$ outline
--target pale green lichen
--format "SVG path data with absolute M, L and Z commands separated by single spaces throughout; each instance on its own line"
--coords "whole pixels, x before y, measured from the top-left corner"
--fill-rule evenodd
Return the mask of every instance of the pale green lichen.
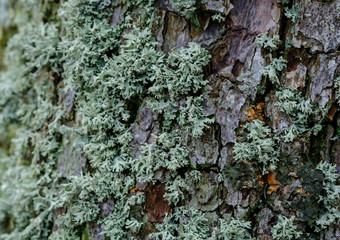
M 178 12 L 183 15 L 188 19 L 190 20 L 198 27 L 200 26 L 199 23 L 196 12 L 197 9 L 199 4 L 205 3 L 208 1 L 206 0 L 171 0 L 171 5 L 176 12 Z
M 284 217 L 286 216 L 279 215 L 279 218 L 277 224 L 273 226 L 272 230 L 271 228 L 273 238 L 279 240 L 285 240 L 300 239 L 301 235 L 302 237 L 302 232 L 298 230 L 298 226 L 294 224 L 295 217 L 294 216 L 290 218 Z
M 222 240 L 253 240 L 249 231 L 251 228 L 251 222 L 247 222 L 243 220 L 233 218 L 228 220 L 226 219 L 220 219 L 220 224 L 219 228 L 214 230 L 211 240 L 215 239 Z
M 166 240 L 173 240 L 182 239 L 186 240 L 193 239 L 207 239 L 212 240 L 216 239 L 223 240 L 253 240 L 249 232 L 251 228 L 251 223 L 240 219 L 236 219 L 232 218 L 228 219 L 220 218 L 218 226 L 214 227 L 212 234 L 210 234 L 209 221 L 208 217 L 202 212 L 193 208 L 180 207 L 175 209 L 172 214 L 166 216 L 162 224 L 157 224 L 156 227 L 160 232 L 150 234 L 149 237 L 152 238 Z
M 296 90 L 289 88 L 283 88 L 275 93 L 278 98 L 278 102 L 275 104 L 279 107 L 280 111 L 287 113 L 290 117 L 292 123 L 284 132 L 282 139 L 286 142 L 291 142 L 305 132 L 311 130 L 315 136 L 322 128 L 319 122 L 313 125 L 309 124 L 315 116 L 322 115 L 322 109 L 318 109 L 316 105 L 312 103 L 310 99 L 302 97 L 302 94 Z
M 319 196 L 319 202 L 322 202 L 326 210 L 325 212 L 321 214 L 320 218 L 316 222 L 318 231 L 325 229 L 330 225 L 339 224 L 340 220 L 339 199 L 340 201 L 340 185 L 337 184 L 339 178 L 339 174 L 337 173 L 336 166 L 326 162 L 321 162 L 317 165 L 316 169 L 321 170 L 324 175 L 323 188 L 326 193 L 323 197 L 323 195 Z
M 300 4 L 296 4 L 292 6 L 292 8 L 285 7 L 285 16 L 290 19 L 291 19 L 294 24 L 298 19 L 299 17 L 299 13 L 301 8 Z
M 160 232 L 150 234 L 149 237 L 152 238 L 165 240 L 180 239 L 187 239 L 185 240 L 194 239 L 208 239 L 209 235 L 209 231 L 208 220 L 201 211 L 191 208 L 179 207 L 170 215 L 166 216 L 162 224 L 157 224 L 156 227 Z
M 274 51 L 278 49 L 278 45 L 280 42 L 279 35 L 275 35 L 272 37 L 268 37 L 267 35 L 263 35 L 261 36 L 256 38 L 256 43 L 260 45 L 262 47 L 271 51 Z
M 140 157 L 131 161 L 132 170 L 136 172 L 136 177 L 138 181 L 142 182 L 146 181 L 146 182 L 154 180 L 152 179 L 156 171 L 160 169 L 167 169 L 173 172 L 181 168 L 189 165 L 188 150 L 181 144 L 182 140 L 181 136 L 180 136 L 174 132 L 170 134 L 168 133 L 163 133 L 155 138 L 155 143 L 146 145 L 142 147 L 142 152 Z
M 280 84 L 279 75 L 279 74 L 286 66 L 287 61 L 281 56 L 282 57 L 273 59 L 271 63 L 267 66 L 263 68 L 263 76 L 268 77 L 270 81 L 274 84 Z
M 221 13 L 217 13 L 213 15 L 212 14 L 212 18 L 215 22 L 216 21 L 220 23 L 224 22 L 226 18 L 225 19 L 225 15 L 224 17 Z
M 1 115 L 1 131 L 7 133 L 7 127 L 14 123 L 17 127 L 12 143 L 14 151 L 1 157 L 7 167 L 2 170 L 4 176 L 14 175 L 16 180 L 11 183 L 5 178 L 0 179 L 4 187 L 1 197 L 5 203 L 0 215 L 2 219 L 10 217 L 14 223 L 8 234 L 0 235 L 4 239 L 74 239 L 82 234 L 80 230 L 90 222 L 104 224 L 103 234 L 111 239 L 131 239 L 145 226 L 141 216 L 133 215 L 131 209 L 144 203 L 145 195 L 130 196 L 129 190 L 136 186 L 137 181 L 155 182 L 153 174 L 158 169 L 170 171 L 171 177 L 166 185 L 167 193 L 166 198 L 174 205 L 185 198 L 183 192 L 189 177 L 178 177 L 178 169 L 190 166 L 185 142 L 177 132 L 186 131 L 198 138 L 213 120 L 206 117 L 202 106 L 207 82 L 203 76 L 203 67 L 208 64 L 210 57 L 208 52 L 195 43 L 190 43 L 187 48 L 181 48 L 167 56 L 163 53 L 156 51 L 157 42 L 152 38 L 150 28 L 153 11 L 152 1 L 125 2 L 130 8 L 146 8 L 144 24 L 131 25 L 131 12 L 126 11 L 119 26 L 111 26 L 107 20 L 112 12 L 112 1 L 82 0 L 72 0 L 64 3 L 59 10 L 60 23 L 49 23 L 25 24 L 8 44 L 6 58 L 7 72 L 1 76 Z M 131 129 L 134 123 L 134 111 L 127 107 L 133 105 L 138 109 L 144 97 L 148 99 L 152 110 L 164 116 L 164 123 L 155 143 L 143 146 L 140 158 L 132 158 L 129 144 L 132 139 Z M 91 170 L 83 169 L 80 175 L 61 177 L 57 169 L 60 158 L 65 158 L 64 144 L 68 144 L 65 136 L 72 135 L 74 140 L 68 150 L 82 152 L 88 161 Z M 111 199 L 115 202 L 115 209 L 108 217 L 100 219 L 100 204 Z M 71 127 L 67 122 L 74 105 L 79 118 L 77 125 Z M 59 231 L 52 233 L 52 222 L 56 209 L 64 209 L 54 221 Z M 172 111 L 157 108 L 165 98 Z M 197 236 L 191 224 L 185 232 L 189 236 Z M 122 36 L 122 31 L 127 28 L 132 30 Z M 17 160 L 18 168 L 8 162 Z M 10 202 L 20 207 L 11 208 Z
M 336 93 L 336 98 L 338 103 L 340 104 L 340 76 L 336 78 L 335 77 L 334 84 L 334 85 Z
M 146 217 L 141 214 L 147 196 L 143 193 L 131 194 L 130 190 L 142 181 L 151 185 L 157 183 L 156 170 L 166 173 L 165 193 L 164 197 L 173 209 L 173 213 L 165 218 L 164 222 L 156 225 L 159 232 L 149 236 L 165 239 L 251 239 L 251 223 L 240 219 L 227 219 L 216 217 L 212 223 L 203 211 L 195 208 L 177 207 L 185 204 L 193 190 L 189 188 L 200 181 L 200 172 L 190 169 L 188 144 L 195 138 L 201 138 L 215 120 L 206 114 L 203 104 L 207 97 L 207 80 L 204 75 L 204 68 L 210 61 L 210 53 L 195 42 L 167 54 L 156 50 L 158 43 L 153 37 L 150 27 L 154 12 L 153 1 L 120 1 L 124 4 L 119 25 L 112 25 L 111 19 L 115 2 L 108 0 L 69 0 L 61 4 L 57 16 L 46 16 L 56 10 L 57 4 L 51 1 L 22 0 L 8 1 L 16 10 L 10 24 L 18 23 L 18 32 L 8 43 L 6 51 L 5 68 L 0 77 L 0 220 L 1 239 L 82 239 L 90 238 L 92 226 L 100 226 L 101 234 L 110 239 L 136 239 L 145 229 Z M 255 121 L 246 126 L 247 136 L 244 142 L 235 143 L 236 160 L 246 160 L 256 163 L 263 175 L 268 168 L 275 169 L 279 155 L 273 131 L 259 122 Z M 132 129 L 137 120 L 136 114 L 144 102 L 157 116 L 160 127 L 150 141 L 141 146 L 140 154 L 134 158 L 131 153 Z M 339 193 L 334 177 L 325 178 L 324 188 L 327 194 L 319 200 L 333 207 L 316 222 L 323 229 L 339 216 L 334 206 Z M 173 1 L 173 7 L 197 25 L 196 11 L 204 1 L 178 1 Z M 306 103 L 303 110 L 295 106 L 297 100 L 282 98 L 282 107 L 299 125 L 307 125 L 298 112 L 304 110 L 309 117 L 311 113 Z M 278 76 L 286 61 L 280 58 L 266 68 L 264 74 L 274 83 L 279 83 Z M 76 161 L 75 154 L 84 160 L 84 167 L 72 176 L 61 170 L 62 161 Z M 279 43 L 274 35 L 273 39 L 263 38 L 261 46 L 276 50 Z M 111 200 L 113 209 L 104 215 L 101 206 Z M 320 167 L 326 176 L 333 176 L 334 170 Z M 223 182 L 225 175 L 219 174 L 218 182 Z
M 262 122 L 258 120 L 255 120 L 245 126 L 246 131 L 247 129 L 246 140 L 242 142 L 239 141 L 235 143 L 234 149 L 235 159 L 240 161 L 243 160 L 247 160 L 256 163 L 261 170 L 262 174 L 266 173 L 267 169 L 276 169 L 276 164 L 279 160 L 279 150 L 277 149 L 277 145 L 274 138 L 272 138 L 273 134 L 270 128 L 266 126 L 264 126 Z

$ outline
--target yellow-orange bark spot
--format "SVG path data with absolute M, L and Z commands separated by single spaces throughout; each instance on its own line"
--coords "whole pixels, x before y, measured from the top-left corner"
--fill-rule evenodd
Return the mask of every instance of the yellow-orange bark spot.
M 136 187 L 130 190 L 130 194 L 135 193 L 142 193 L 142 191 L 139 191 Z
M 256 107 L 257 111 L 259 112 L 263 112 L 264 106 L 264 102 L 259 103 Z
M 247 119 L 248 121 L 259 120 L 264 122 L 264 112 L 263 114 L 264 108 L 264 103 L 262 102 L 256 105 L 251 105 L 249 109 L 244 112 L 244 113 L 247 117 Z
M 268 175 L 267 182 L 268 180 L 269 187 L 267 193 L 270 194 L 277 191 L 278 187 L 280 186 L 280 182 L 275 179 L 275 172 L 272 170 L 268 169 L 269 174 Z
M 272 194 L 272 193 L 277 191 L 278 187 L 280 186 L 280 182 L 275 179 L 275 171 L 268 169 L 268 174 L 262 175 L 259 176 L 259 183 L 262 188 L 265 184 L 266 182 L 269 185 L 267 191 L 268 194 Z
M 305 192 L 303 188 L 298 188 L 297 191 L 298 193 L 303 195 L 308 196 L 309 194 L 309 192 Z

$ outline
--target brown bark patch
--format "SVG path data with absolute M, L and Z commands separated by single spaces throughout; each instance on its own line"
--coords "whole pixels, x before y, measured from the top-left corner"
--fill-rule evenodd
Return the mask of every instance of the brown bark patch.
M 237 59 L 233 67 L 232 71 L 233 75 L 237 78 L 241 74 L 244 64 L 245 63 L 243 63 L 238 60 Z
M 297 53 L 294 49 L 293 51 L 288 52 L 287 59 L 288 60 L 287 63 L 287 72 L 295 71 L 300 63 L 301 63 L 300 59 L 297 57 Z
M 168 203 L 164 198 L 164 194 L 166 193 L 164 184 L 160 184 L 155 186 L 147 193 L 146 198 L 146 203 L 145 208 L 148 214 L 148 221 L 151 222 L 157 223 L 162 222 L 166 214 L 170 214 L 171 213 L 171 209 Z
M 339 106 L 337 105 L 339 104 L 334 103 L 331 108 L 327 116 L 327 118 L 328 118 L 332 121 L 336 113 Z
M 191 38 L 193 39 L 198 37 L 202 34 L 204 33 L 204 32 L 207 28 L 209 24 L 210 20 L 210 15 L 208 14 L 201 14 L 197 16 L 198 21 L 199 25 L 199 27 L 193 24 L 191 30 Z

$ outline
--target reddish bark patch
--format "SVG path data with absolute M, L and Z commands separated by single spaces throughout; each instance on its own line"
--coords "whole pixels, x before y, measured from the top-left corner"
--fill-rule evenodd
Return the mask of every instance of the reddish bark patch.
M 148 214 L 148 221 L 150 222 L 157 223 L 162 222 L 166 214 L 170 214 L 171 213 L 171 209 L 168 203 L 164 198 L 164 194 L 166 193 L 164 184 L 160 184 L 155 186 L 147 193 L 146 198 L 146 203 L 145 208 Z

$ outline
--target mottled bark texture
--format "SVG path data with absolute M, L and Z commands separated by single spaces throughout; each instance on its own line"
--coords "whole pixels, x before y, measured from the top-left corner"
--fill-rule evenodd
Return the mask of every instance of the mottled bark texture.
M 236 1 L 208 1 L 207 7 L 218 2 L 222 7 L 218 9 L 205 9 L 226 14 L 226 22 L 214 23 L 208 15 L 198 14 L 202 29 L 198 30 L 181 16 L 172 12 L 166 1 L 158 1 L 163 22 L 155 35 L 162 44 L 159 48 L 166 52 L 173 48 L 178 48 L 192 41 L 198 42 L 211 51 L 212 57 L 211 63 L 207 71 L 210 80 L 211 94 L 204 104 L 208 114 L 216 116 L 216 124 L 200 139 L 193 141 L 190 147 L 190 162 L 210 176 L 215 175 L 219 168 L 232 168 L 237 164 L 233 158 L 233 146 L 237 138 L 237 131 L 247 120 L 247 113 L 250 108 L 264 102 L 264 121 L 273 128 L 282 131 L 290 125 L 290 118 L 275 105 L 277 100 L 273 86 L 262 77 L 263 67 L 271 61 L 261 47 L 256 45 L 255 38 L 264 34 L 279 35 L 281 40 L 280 47 L 276 51 L 287 58 L 287 67 L 280 76 L 282 85 L 297 90 L 320 106 L 327 106 L 330 113 L 323 121 L 323 130 L 316 136 L 306 137 L 297 139 L 288 145 L 283 143 L 280 147 L 286 154 L 301 164 L 312 162 L 326 161 L 337 164 L 338 174 L 340 170 L 339 140 L 331 141 L 336 134 L 340 116 L 336 110 L 338 106 L 335 100 L 334 81 L 339 71 L 339 1 L 303 1 L 299 2 L 301 8 L 296 23 L 291 21 L 284 15 L 285 11 L 278 0 L 261 0 L 247 1 L 240 0 Z M 261 188 L 249 189 L 245 186 L 238 190 L 232 188 L 236 181 L 243 181 L 241 172 L 232 179 L 225 179 L 227 188 L 219 186 L 215 189 L 214 182 L 210 185 L 207 192 L 197 186 L 194 195 L 186 204 L 199 208 L 212 214 L 231 214 L 238 217 L 248 216 L 254 224 L 254 234 L 260 239 L 271 239 L 271 229 L 280 214 L 287 216 L 298 216 L 301 210 L 292 207 L 293 202 L 304 197 L 296 191 L 304 188 L 304 178 L 296 175 L 297 169 L 291 167 L 288 161 L 277 168 L 278 189 L 264 197 L 268 184 L 267 178 Z M 339 225 L 320 234 L 319 239 L 340 239 Z M 204 194 L 205 201 L 196 200 L 196 195 Z M 309 231 L 306 225 L 300 223 L 299 228 Z M 288 49 L 284 47 L 289 41 L 292 46 Z M 259 184 L 255 176 L 253 176 L 254 185 Z M 140 132 L 135 134 L 135 138 L 139 138 Z M 245 171 L 242 167 L 237 171 Z M 264 87 L 265 91 L 258 91 Z
M 319 196 L 325 195 L 323 184 L 326 177 L 316 167 L 321 162 L 335 163 L 340 174 L 340 118 L 338 101 L 336 95 L 335 79 L 339 76 L 340 16 L 340 1 L 312 0 L 290 1 L 268 0 L 218 0 L 196 1 L 195 19 L 187 17 L 184 13 L 173 8 L 170 0 L 156 0 L 151 30 L 153 36 L 158 42 L 157 51 L 169 54 L 195 41 L 211 53 L 211 61 L 204 69 L 204 75 L 208 82 L 203 104 L 206 117 L 215 119 L 198 139 L 185 132 L 179 133 L 185 139 L 190 165 L 178 170 L 176 174 L 183 177 L 190 168 L 199 171 L 202 177 L 197 181 L 190 179 L 185 182 L 186 187 L 182 186 L 183 198 L 176 205 L 165 200 L 166 182 L 175 180 L 168 169 L 158 169 L 150 182 L 136 182 L 136 186 L 128 191 L 130 195 L 142 195 L 146 198 L 142 205 L 129 208 L 130 214 L 144 224 L 136 234 L 127 234 L 126 239 L 148 239 L 150 233 L 158 232 L 157 224 L 162 223 L 166 215 L 172 215 L 176 207 L 183 206 L 201 211 L 208 220 L 206 224 L 210 229 L 206 239 L 237 239 L 212 235 L 213 229 L 220 224 L 220 219 L 240 219 L 251 222 L 249 232 L 254 239 L 268 240 L 273 239 L 314 239 L 333 240 L 340 239 L 339 218 L 324 228 L 316 229 L 316 221 L 326 210 L 319 200 Z M 296 90 L 302 100 L 310 99 L 319 114 L 307 115 L 309 125 L 292 140 L 275 139 L 275 149 L 281 153 L 275 169 L 260 170 L 265 167 L 253 160 L 235 159 L 234 146 L 236 142 L 246 142 L 244 128 L 246 124 L 258 120 L 271 129 L 272 133 L 283 134 L 294 122 L 295 117 L 280 109 L 278 92 L 284 88 Z M 130 118 L 132 138 L 128 146 L 132 158 L 141 157 L 142 145 L 155 143 L 163 128 L 163 115 L 148 108 L 147 97 L 129 103 L 128 109 L 134 112 L 134 123 Z M 76 150 L 69 144 L 78 140 L 74 133 L 65 132 L 58 140 L 62 147 L 56 169 L 65 179 L 91 172 L 92 166 L 81 151 Z M 75 115 L 66 122 L 68 127 L 79 126 L 81 120 L 78 116 L 74 91 L 85 91 L 84 89 L 71 89 L 62 95 L 56 90 L 55 101 L 64 106 L 66 114 Z M 273 227 L 277 225 L 280 216 L 295 217 L 294 225 L 305 234 L 299 238 L 295 234 L 273 238 Z M 77 229 L 83 234 L 78 238 L 105 240 L 105 224 L 92 220 Z M 263 74 L 264 68 L 281 56 L 287 61 L 282 71 L 276 71 L 280 83 L 275 83 Z M 112 16 L 109 21 L 111 26 L 119 26 L 128 7 L 124 2 L 113 5 Z M 117 205 L 114 199 L 104 199 L 99 208 L 97 218 L 102 219 L 113 214 Z M 260 45 L 255 39 L 264 35 L 271 37 L 278 35 L 277 47 L 271 49 Z M 58 228 L 56 221 L 59 215 L 71 210 L 64 206 L 53 212 L 53 228 L 55 232 Z M 142 21 L 143 9 L 131 9 L 132 22 Z M 300 8 L 294 17 L 286 12 L 295 7 Z M 314 123 L 322 127 L 313 135 Z M 64 81 L 61 73 L 54 81 Z M 222 17 L 220 21 L 213 20 L 214 15 Z M 2 148 L 9 148 L 2 139 Z M 177 239 L 196 239 L 183 237 Z M 2 229 L 8 232 L 9 227 Z M 176 124 L 171 128 L 179 128 Z

